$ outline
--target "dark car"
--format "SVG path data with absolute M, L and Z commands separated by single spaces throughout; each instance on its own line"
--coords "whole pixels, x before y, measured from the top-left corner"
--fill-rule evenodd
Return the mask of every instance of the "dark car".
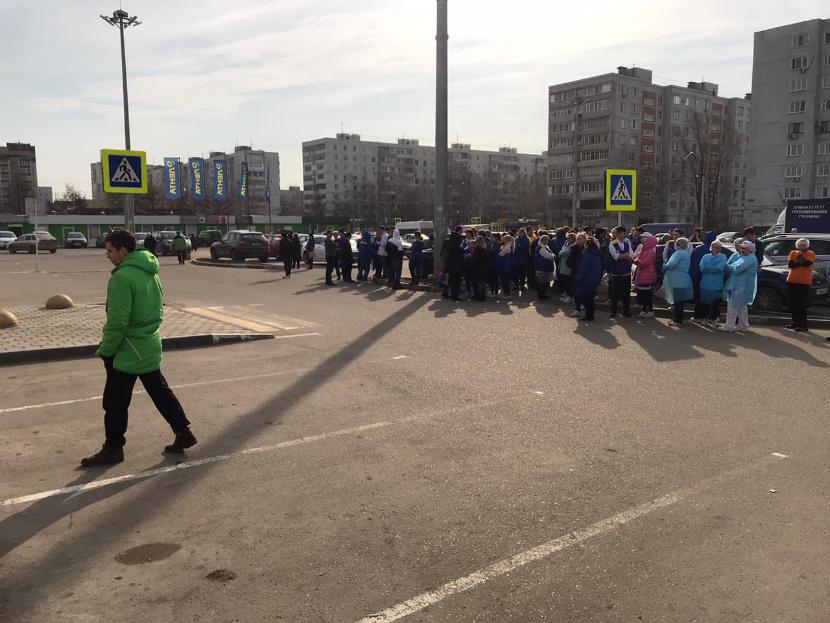
M 212 244 L 210 249 L 211 259 L 216 260 L 222 257 L 228 257 L 235 261 L 243 261 L 248 258 L 255 257 L 262 262 L 267 262 L 269 255 L 269 248 L 268 241 L 262 233 L 243 230 L 233 230 L 220 240 Z
M 211 247 L 213 243 L 221 240 L 222 236 L 222 231 L 215 229 L 209 229 L 199 232 L 197 236 L 192 239 L 192 249 L 195 250 L 201 247 Z
M 765 257 L 758 270 L 758 284 L 756 298 L 752 306 L 754 310 L 769 312 L 780 312 L 789 305 L 787 283 L 786 281 L 789 269 L 786 265 L 777 264 Z M 821 268 L 813 271 L 813 281 L 808 301 L 812 304 L 827 301 L 830 291 L 830 285 L 827 281 L 828 276 L 827 269 Z M 662 281 L 662 257 L 664 245 L 658 245 L 657 251 L 658 286 Z M 727 258 L 735 252 L 731 245 L 723 244 L 722 251 Z M 693 243 L 694 247 L 701 243 Z
M 87 248 L 88 242 L 86 238 L 83 233 L 77 232 L 70 232 L 66 234 L 64 241 L 64 248 Z

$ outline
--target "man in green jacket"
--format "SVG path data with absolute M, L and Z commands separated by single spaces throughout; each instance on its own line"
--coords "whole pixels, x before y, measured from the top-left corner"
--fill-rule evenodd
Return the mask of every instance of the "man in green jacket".
M 103 399 L 105 414 L 105 443 L 99 453 L 81 460 L 82 466 L 89 467 L 110 465 L 122 462 L 129 408 L 136 379 L 140 378 L 148 395 L 175 433 L 175 441 L 163 449 L 165 453 L 178 454 L 198 443 L 189 428 L 190 424 L 179 402 L 160 371 L 162 359 L 162 343 L 159 329 L 163 314 L 163 293 L 160 280 L 158 259 L 150 252 L 136 249 L 136 239 L 129 231 L 117 230 L 106 236 L 105 244 L 107 256 L 114 266 L 107 290 L 107 320 L 103 328 L 102 339 L 96 354 L 103 359 L 107 376 Z

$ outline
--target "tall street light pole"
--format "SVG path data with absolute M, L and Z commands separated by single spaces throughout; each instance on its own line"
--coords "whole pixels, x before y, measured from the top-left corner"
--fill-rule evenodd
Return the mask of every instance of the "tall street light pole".
M 126 150 L 131 150 L 128 97 L 125 50 L 124 30 L 129 27 L 141 25 L 136 16 L 131 16 L 125 11 L 120 9 L 115 11 L 111 17 L 101 15 L 102 20 L 119 29 L 120 36 L 122 79 L 125 135 L 125 146 Z M 135 231 L 134 198 L 132 194 L 127 194 L 124 199 L 124 210 L 125 228 L 129 231 Z
M 437 0 L 436 68 L 436 135 L 435 144 L 436 164 L 433 224 L 434 235 L 433 252 L 433 270 L 436 277 L 443 269 L 442 247 L 447 228 L 446 214 L 447 202 L 448 118 L 448 39 L 447 0 Z

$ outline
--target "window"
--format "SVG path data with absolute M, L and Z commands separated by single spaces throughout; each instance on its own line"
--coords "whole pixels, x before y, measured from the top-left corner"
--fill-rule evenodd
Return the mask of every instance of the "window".
M 809 34 L 798 34 L 792 36 L 792 48 L 804 47 L 804 46 L 808 45 L 809 41 Z
M 807 56 L 799 56 L 791 59 L 791 70 L 806 70 L 809 66 L 809 60 Z
M 638 124 L 637 120 L 630 120 L 630 129 L 637 129 L 638 125 Z
M 610 82 L 605 84 L 601 85 L 600 92 L 603 93 L 607 93 L 611 92 L 611 86 Z
M 821 110 L 826 111 L 830 111 L 830 98 L 821 101 Z
M 784 189 L 784 199 L 796 199 L 801 197 L 801 187 L 789 187 Z
M 804 149 L 804 144 L 793 144 L 788 146 L 786 156 L 790 157 L 795 156 L 799 156 L 803 155 Z
M 632 146 L 636 146 L 637 144 L 637 138 L 634 136 L 630 136 L 629 139 L 629 145 Z
M 789 123 L 787 127 L 788 127 L 788 135 L 800 135 L 804 133 L 804 122 L 798 122 L 796 123 Z
M 621 119 L 620 122 L 620 129 L 626 129 L 626 121 L 623 119 Z
M 823 77 L 821 87 L 822 89 L 826 89 L 830 88 L 830 75 Z
M 821 186 L 817 186 L 815 196 L 819 198 L 826 198 L 830 197 L 830 186 L 826 185 Z
M 823 63 L 824 67 L 830 67 L 830 54 L 825 54 L 827 55 L 824 55 Z
M 644 129 L 643 132 L 643 136 L 645 137 L 649 137 L 654 138 L 655 134 L 654 130 Z
M 622 112 L 626 112 L 626 102 L 622 101 L 620 103 L 620 111 Z
M 821 121 L 819 127 L 819 132 L 822 133 L 830 133 L 830 120 L 824 120 L 826 121 Z
M 830 142 L 822 142 L 824 143 L 819 143 L 818 148 L 818 154 L 821 155 L 830 155 Z
M 673 185 L 671 186 L 671 190 L 670 192 L 671 196 L 677 196 L 678 194 L 678 187 Z
M 630 112 L 636 114 L 638 111 L 638 105 L 635 103 L 631 103 L 630 108 Z
M 798 100 L 794 101 L 789 101 L 789 114 L 798 113 L 802 113 L 806 111 L 806 100 Z
M 798 178 L 802 177 L 803 170 L 801 165 L 789 165 L 784 167 L 784 177 L 791 178 Z
M 653 122 L 655 121 L 655 115 L 651 113 L 646 113 L 642 116 L 644 121 Z
M 680 105 L 680 97 L 676 95 L 674 96 L 673 97 L 673 103 L 676 105 Z
M 798 78 L 790 79 L 789 86 L 790 92 L 794 92 L 803 91 L 807 89 L 807 78 L 802 77 Z
M 674 140 L 673 142 L 672 140 L 672 151 L 679 151 L 681 147 L 680 141 L 678 141 Z
M 642 147 L 642 151 L 646 153 L 653 153 L 654 151 L 654 146 L 652 145 L 643 145 Z
M 679 122 L 680 118 L 680 111 L 676 110 L 672 111 L 672 121 L 675 121 Z
M 743 106 L 739 106 L 738 109 L 738 115 L 743 116 L 745 110 Z
M 816 175 L 819 177 L 825 177 L 830 176 L 830 163 L 818 163 L 816 171 Z
M 828 45 L 830 45 L 830 32 L 826 32 L 824 35 L 824 43 Z

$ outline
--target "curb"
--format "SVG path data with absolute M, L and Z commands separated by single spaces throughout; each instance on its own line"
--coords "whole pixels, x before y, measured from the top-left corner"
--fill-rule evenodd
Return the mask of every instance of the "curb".
M 94 357 L 98 345 L 82 345 L 77 346 L 4 352 L 0 354 L 0 367 L 5 366 L 49 362 L 53 361 Z M 171 350 L 215 346 L 274 338 L 273 334 L 202 334 L 198 335 L 167 338 L 162 340 L 162 349 Z
M 282 268 L 282 265 L 276 262 L 268 262 L 264 263 L 257 261 L 256 263 L 246 261 L 241 263 L 230 260 L 226 261 L 205 259 L 198 258 L 190 260 L 191 264 L 199 266 L 219 267 L 243 269 L 255 269 Z

